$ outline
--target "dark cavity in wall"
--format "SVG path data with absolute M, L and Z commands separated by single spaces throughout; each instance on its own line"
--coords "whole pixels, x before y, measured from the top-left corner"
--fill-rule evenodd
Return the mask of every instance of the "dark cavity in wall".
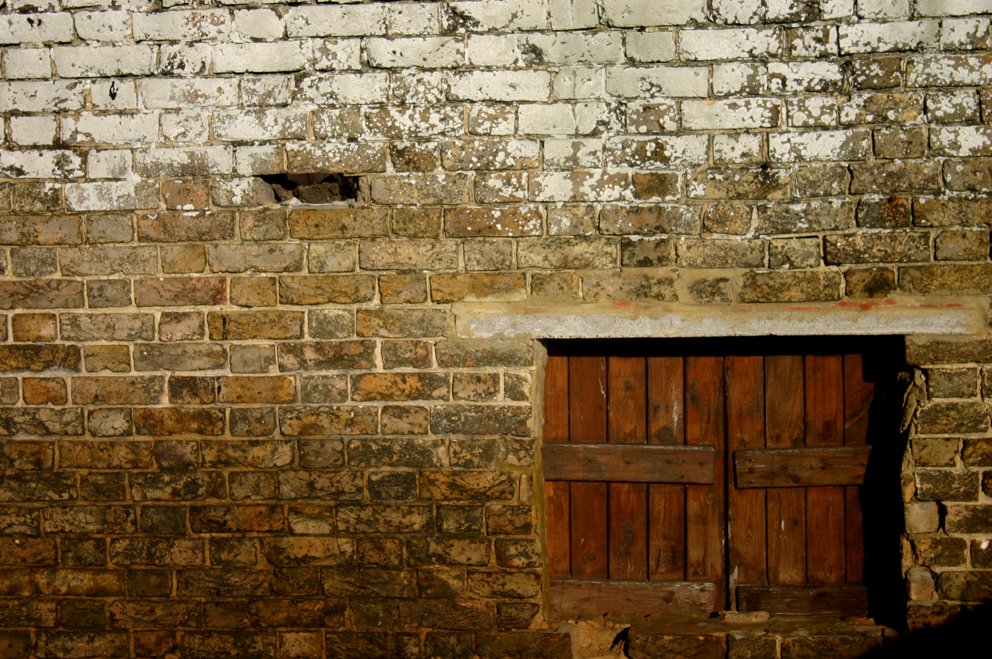
M 261 179 L 272 187 L 277 201 L 284 203 L 296 199 L 301 203 L 310 204 L 323 204 L 357 200 L 359 187 L 359 177 L 335 173 L 287 173 L 281 174 L 261 175 Z

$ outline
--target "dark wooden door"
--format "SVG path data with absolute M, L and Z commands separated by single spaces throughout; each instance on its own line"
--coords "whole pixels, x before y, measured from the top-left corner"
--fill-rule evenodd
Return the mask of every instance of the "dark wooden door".
M 864 614 L 865 608 L 863 533 L 859 490 L 869 455 L 868 415 L 875 384 L 865 376 L 864 352 L 838 341 L 811 350 L 798 343 L 686 341 L 662 344 L 642 342 L 612 343 L 566 342 L 550 344 L 545 383 L 544 451 L 548 564 L 552 584 L 551 603 L 563 613 L 670 613 L 697 615 L 728 608 L 779 613 Z

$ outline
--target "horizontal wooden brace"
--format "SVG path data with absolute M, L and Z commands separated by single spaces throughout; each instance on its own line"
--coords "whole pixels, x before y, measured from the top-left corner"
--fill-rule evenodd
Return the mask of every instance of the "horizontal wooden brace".
M 553 443 L 543 445 L 544 478 L 549 480 L 625 482 L 711 484 L 714 480 L 714 448 L 705 446 L 681 446 Z
M 865 587 L 856 585 L 816 586 L 748 586 L 742 585 L 737 587 L 738 610 L 743 611 L 767 611 L 776 616 L 842 616 L 865 615 L 867 611 L 867 591 Z
M 550 580 L 549 601 L 555 614 L 564 617 L 588 616 L 635 617 L 641 620 L 648 612 L 654 617 L 669 615 L 706 617 L 715 607 L 716 585 L 711 582 L 618 581 L 612 580 L 592 580 L 561 578 L 554 578 Z
M 866 446 L 840 447 L 737 450 L 734 455 L 736 486 L 740 488 L 816 486 L 839 485 L 859 485 L 863 482 L 870 449 Z

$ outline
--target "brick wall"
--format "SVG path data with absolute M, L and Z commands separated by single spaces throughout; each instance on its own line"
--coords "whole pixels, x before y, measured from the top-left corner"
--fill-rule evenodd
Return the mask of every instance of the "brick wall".
M 555 657 L 569 642 L 544 626 L 535 420 L 541 346 L 528 339 L 468 339 L 456 329 L 456 310 L 478 303 L 529 301 L 567 306 L 622 300 L 708 306 L 716 316 L 729 304 L 864 302 L 867 298 L 978 299 L 987 307 L 992 288 L 989 238 L 992 221 L 992 1 L 980 0 L 505 0 L 284 3 L 271 0 L 0 0 L 0 340 L 0 655 L 16 657 L 419 656 L 505 656 L 539 646 Z M 903 560 L 912 624 L 939 623 L 965 606 L 992 599 L 992 337 L 911 337 L 907 358 L 921 369 L 904 488 L 907 532 Z M 358 176 L 357 200 L 322 205 L 280 204 L 265 176 L 313 171 Z

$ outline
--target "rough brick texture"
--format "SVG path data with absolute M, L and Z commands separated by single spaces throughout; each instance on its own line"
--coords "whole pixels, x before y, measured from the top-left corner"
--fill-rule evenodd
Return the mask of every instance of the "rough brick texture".
M 540 520 L 540 479 L 535 470 L 540 344 L 474 341 L 459 329 L 457 310 L 490 303 L 711 305 L 838 303 L 852 308 L 896 298 L 992 297 L 992 93 L 991 4 L 985 0 L 466 0 L 453 1 L 255 0 L 10 0 L 0 3 L 0 630 L 0 655 L 18 657 L 566 656 L 569 641 L 545 623 L 541 557 L 506 562 L 506 546 L 539 546 L 540 524 L 502 526 L 489 518 L 494 502 Z M 992 599 L 988 543 L 992 538 L 992 339 L 910 337 L 907 358 L 923 375 L 903 486 L 908 521 L 904 560 L 911 624 L 926 624 L 946 611 Z M 326 204 L 300 205 L 272 176 L 316 173 Z

